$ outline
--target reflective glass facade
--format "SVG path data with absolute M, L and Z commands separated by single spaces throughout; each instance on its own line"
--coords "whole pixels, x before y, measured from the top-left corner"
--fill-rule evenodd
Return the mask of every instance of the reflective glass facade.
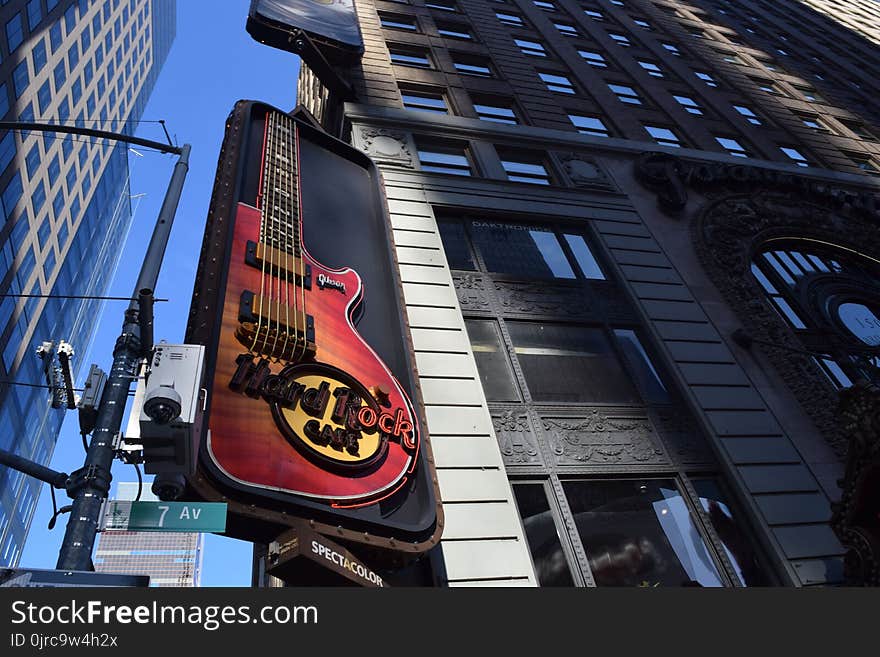
M 87 351 L 102 305 L 100 301 L 15 296 L 20 295 L 98 296 L 106 292 L 132 218 L 126 146 L 74 135 L 0 132 L 0 199 L 3 223 L 0 229 L 0 295 L 0 330 L 0 399 L 0 447 L 48 465 L 63 418 L 63 410 L 52 409 L 46 388 L 33 387 L 46 382 L 34 349 L 45 340 L 68 341 L 80 355 Z M 176 32 L 176 0 L 126 0 L 39 2 L 13 0 L 0 6 L 0 52 L 0 112 L 3 120 L 41 120 L 129 132 L 140 118 Z M 16 565 L 30 525 L 41 485 L 0 465 L 0 565 Z M 74 375 L 80 375 L 82 363 L 74 357 Z

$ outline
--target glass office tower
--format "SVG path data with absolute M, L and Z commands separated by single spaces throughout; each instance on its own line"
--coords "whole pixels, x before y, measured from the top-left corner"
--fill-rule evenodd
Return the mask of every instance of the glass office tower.
M 132 218 L 126 145 L 103 140 L 49 133 L 0 131 L 0 200 L 3 220 L 0 234 L 0 376 L 0 447 L 48 464 L 65 411 L 52 408 L 41 364 L 34 351 L 43 341 L 68 341 L 80 355 L 87 351 L 102 307 L 98 299 L 50 298 L 35 295 L 98 296 L 106 292 Z M 176 32 L 176 0 L 5 0 L 0 7 L 0 112 L 1 120 L 46 121 L 124 132 L 134 132 Z M 0 466 L 0 565 L 16 565 L 29 528 L 42 483 Z M 75 376 L 83 363 L 74 357 Z

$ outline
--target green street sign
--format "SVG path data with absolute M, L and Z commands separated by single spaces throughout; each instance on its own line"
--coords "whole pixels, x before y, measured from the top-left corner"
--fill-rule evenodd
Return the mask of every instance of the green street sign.
M 118 530 L 133 531 L 188 532 L 213 533 L 225 531 L 226 525 L 227 503 L 198 503 L 190 502 L 134 501 L 109 500 L 106 504 L 102 527 L 106 531 Z

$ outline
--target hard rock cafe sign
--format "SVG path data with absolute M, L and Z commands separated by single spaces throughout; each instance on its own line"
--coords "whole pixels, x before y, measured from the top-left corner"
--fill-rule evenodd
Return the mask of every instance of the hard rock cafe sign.
M 194 496 L 229 501 L 231 535 L 262 542 L 296 526 L 374 548 L 418 554 L 436 544 L 442 522 L 429 444 L 418 405 L 413 403 L 414 375 L 401 298 L 376 172 L 367 157 L 287 114 L 259 103 L 241 101 L 229 119 L 186 339 L 205 344 L 209 374 L 207 426 L 201 445 L 199 470 L 189 485 Z M 330 267 L 313 255 L 313 251 L 334 262 Z

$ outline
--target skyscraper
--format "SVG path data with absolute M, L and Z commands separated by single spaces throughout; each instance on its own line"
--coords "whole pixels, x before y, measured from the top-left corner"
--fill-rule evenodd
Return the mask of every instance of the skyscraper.
M 4 221 L 0 233 L 0 291 L 3 295 L 0 321 L 0 447 L 45 464 L 50 460 L 64 411 L 51 409 L 44 376 L 33 350 L 44 341 L 69 341 L 80 356 L 87 351 L 102 305 L 99 300 L 61 297 L 96 297 L 106 292 L 132 218 L 125 144 L 61 134 L 9 131 L 0 135 L 0 191 Z M 140 117 L 175 35 L 175 0 L 12 0 L 0 6 L 0 115 L 6 120 L 41 120 L 132 133 Z M 42 483 L 0 466 L 0 565 L 17 564 Z M 75 375 L 82 361 L 74 357 Z
M 341 100 L 305 62 L 300 71 L 299 100 L 330 130 L 367 153 L 381 167 L 446 518 L 438 585 L 813 586 L 852 581 L 872 582 L 877 508 L 856 482 L 860 459 L 843 480 L 846 453 L 861 442 L 876 394 L 880 314 L 880 233 L 877 228 L 880 155 L 876 29 L 879 4 L 783 0 L 592 0 L 354 0 L 365 50 L 357 63 L 335 67 L 354 92 Z
M 96 572 L 150 576 L 150 586 L 165 587 L 198 587 L 200 583 L 204 542 L 203 534 L 196 533 L 150 532 L 137 532 L 108 529 L 100 534 L 94 558 Z M 133 482 L 119 482 L 114 500 L 134 501 L 137 495 L 138 484 Z M 158 501 L 147 484 L 141 494 L 141 501 Z

